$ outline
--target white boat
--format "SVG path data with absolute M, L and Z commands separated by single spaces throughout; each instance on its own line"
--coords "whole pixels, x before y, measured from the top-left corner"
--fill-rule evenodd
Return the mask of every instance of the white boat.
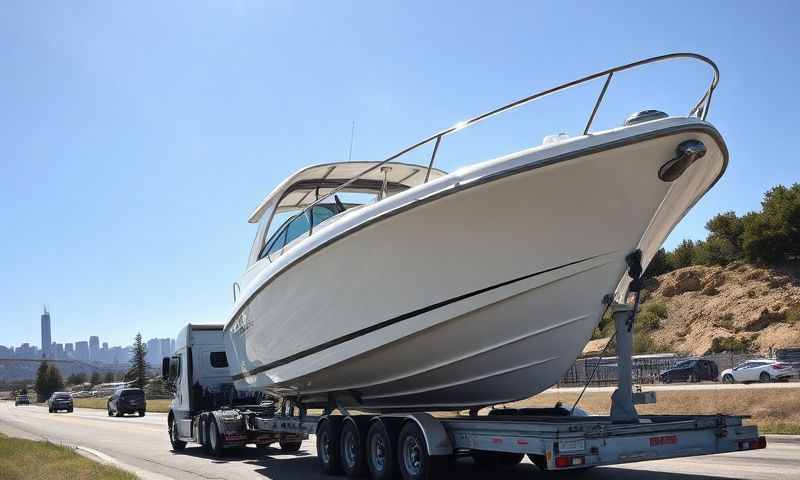
M 239 294 L 225 328 L 230 365 L 237 389 L 258 390 L 308 406 L 348 406 L 375 411 L 466 408 L 507 402 L 529 397 L 553 385 L 578 356 L 602 315 L 609 295 L 624 299 L 628 285 L 625 256 L 640 248 L 645 266 L 679 220 L 723 174 L 729 157 L 720 132 L 705 120 L 718 73 L 712 61 L 695 54 L 672 54 L 610 69 L 531 96 L 438 133 L 380 162 L 341 162 L 308 167 L 291 176 L 272 191 L 249 218 L 251 223 L 260 223 Z M 496 114 L 582 82 L 605 77 L 606 81 L 582 135 L 540 145 L 448 173 L 432 168 L 439 145 L 447 135 Z M 714 80 L 687 117 L 670 117 L 655 111 L 640 112 L 619 128 L 591 133 L 591 124 L 613 74 L 642 64 L 683 57 L 702 60 L 714 68 Z M 430 166 L 410 165 L 396 160 L 407 151 L 434 143 Z M 353 197 L 373 197 L 370 203 L 356 206 Z

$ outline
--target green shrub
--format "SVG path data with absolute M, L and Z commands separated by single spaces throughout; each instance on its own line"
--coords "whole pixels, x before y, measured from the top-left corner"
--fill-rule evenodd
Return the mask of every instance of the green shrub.
M 734 322 L 734 315 L 729 312 L 728 313 L 718 316 L 714 324 L 716 326 L 730 330 L 734 330 L 733 320 Z
M 726 337 L 715 337 L 712 341 L 711 347 L 708 353 L 721 353 L 725 352 L 742 353 L 748 352 L 752 345 L 752 340 L 747 338 L 739 338 L 731 336 Z

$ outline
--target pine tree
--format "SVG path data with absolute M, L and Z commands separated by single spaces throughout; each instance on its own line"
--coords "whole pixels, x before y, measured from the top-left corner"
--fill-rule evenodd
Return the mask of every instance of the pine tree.
M 94 371 L 91 376 L 90 382 L 92 385 L 96 385 L 101 383 L 101 376 L 99 372 L 98 371 Z
M 58 368 L 54 365 L 50 365 L 47 372 L 47 379 L 48 385 L 50 389 L 50 396 L 54 392 L 64 390 L 64 383 L 63 378 Z
M 137 333 L 134 340 L 132 357 L 130 361 L 131 367 L 126 376 L 125 380 L 133 382 L 132 385 L 137 388 L 144 388 L 146 381 L 146 374 L 147 364 L 145 359 L 147 352 L 145 344 L 143 343 L 141 333 Z
M 111 383 L 115 381 L 114 373 L 110 371 L 108 373 L 107 371 L 104 377 L 104 383 Z
M 48 385 L 48 375 L 49 365 L 47 361 L 43 360 L 38 367 L 35 385 L 35 389 L 37 393 L 37 401 L 43 402 L 47 400 L 52 393 Z

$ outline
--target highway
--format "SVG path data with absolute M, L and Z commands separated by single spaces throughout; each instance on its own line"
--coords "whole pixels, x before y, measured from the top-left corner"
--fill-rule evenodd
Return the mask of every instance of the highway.
M 181 454 L 172 452 L 167 438 L 165 414 L 149 413 L 144 417 L 108 417 L 104 410 L 76 409 L 74 413 L 49 414 L 46 408 L 38 406 L 14 406 L 12 402 L 0 401 L 0 432 L 12 436 L 48 440 L 52 442 L 84 447 L 95 456 L 133 471 L 144 480 L 183 479 L 328 479 L 319 470 L 316 462 L 313 438 L 306 442 L 302 451 L 296 454 L 282 454 L 279 449 L 269 450 L 263 455 L 258 454 L 254 447 L 234 451 L 223 459 L 212 459 L 198 447 L 190 446 Z M 764 450 L 692 458 L 645 462 L 618 467 L 597 468 L 578 475 L 582 479 L 639 479 L 688 480 L 714 478 L 760 479 L 796 479 L 800 466 L 800 437 L 769 437 L 769 447 Z M 449 476 L 470 480 L 497 478 L 498 472 L 481 470 L 468 459 L 462 459 L 450 465 Z M 524 479 L 571 478 L 563 473 L 541 473 L 527 461 L 501 474 L 504 479 Z

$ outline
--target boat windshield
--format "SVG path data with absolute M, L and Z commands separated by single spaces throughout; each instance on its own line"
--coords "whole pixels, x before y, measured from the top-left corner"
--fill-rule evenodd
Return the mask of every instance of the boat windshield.
M 282 213 L 288 217 L 282 224 L 274 221 L 278 218 L 273 219 L 273 224 L 280 225 L 271 235 L 263 248 L 259 258 L 270 257 L 281 254 L 284 248 L 295 240 L 308 233 L 312 226 L 315 227 L 338 215 L 351 208 L 359 206 L 361 204 L 348 203 L 344 203 L 337 199 L 337 203 L 327 204 L 319 204 L 310 209 L 307 216 L 302 211 Z M 309 216 L 312 223 L 309 225 Z

